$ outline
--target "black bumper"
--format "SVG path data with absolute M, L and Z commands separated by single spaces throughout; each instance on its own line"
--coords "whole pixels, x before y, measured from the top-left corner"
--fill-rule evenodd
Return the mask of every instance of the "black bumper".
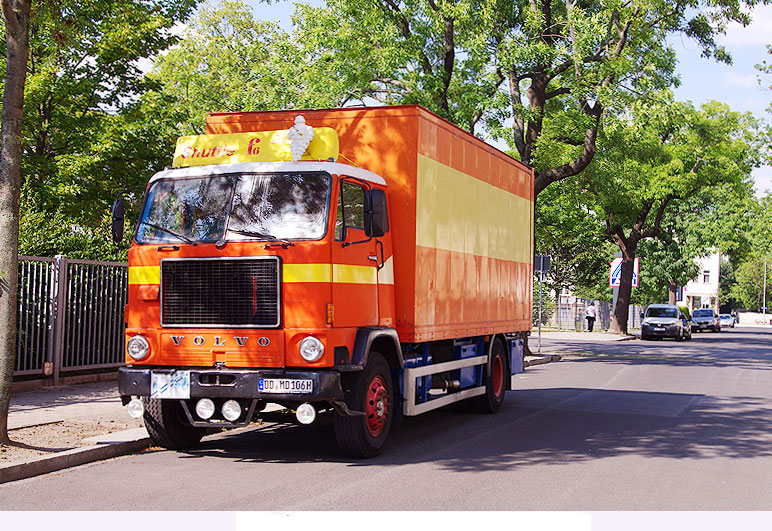
M 671 326 L 659 327 L 665 330 L 656 330 L 651 326 L 643 326 L 641 330 L 642 336 L 650 337 L 673 338 L 678 338 L 681 334 L 681 330 L 676 326 Z
M 149 397 L 151 393 L 151 372 L 173 372 L 177 370 L 190 371 L 190 398 L 228 398 L 261 399 L 269 402 L 286 401 L 319 402 L 319 401 L 338 402 L 343 401 L 343 393 L 340 380 L 340 374 L 337 370 L 313 371 L 265 369 L 247 370 L 219 370 L 195 368 L 142 368 L 124 367 L 119 369 L 118 376 L 119 393 L 123 396 L 140 396 Z M 273 378 L 307 380 L 313 380 L 313 391 L 309 393 L 266 393 L 258 390 L 258 381 L 262 378 Z M 202 383 L 220 380 L 228 383 Z

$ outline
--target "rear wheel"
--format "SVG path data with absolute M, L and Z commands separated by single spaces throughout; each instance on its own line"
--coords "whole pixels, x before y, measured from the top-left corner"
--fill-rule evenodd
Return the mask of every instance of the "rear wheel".
M 368 361 L 363 371 L 354 377 L 349 390 L 345 390 L 346 403 L 352 411 L 364 412 L 365 415 L 348 416 L 336 414 L 334 424 L 337 443 L 342 452 L 356 458 L 367 458 L 377 456 L 383 449 L 390 429 L 394 407 L 392 379 L 389 367 L 383 356 L 376 352 L 370 352 Z
M 205 433 L 207 429 L 190 426 L 182 407 L 180 401 L 144 398 L 144 423 L 150 437 L 154 444 L 169 449 L 180 450 L 190 448 L 198 444 Z
M 506 386 L 505 381 L 507 365 L 505 356 L 506 350 L 500 339 L 496 338 L 494 341 L 491 352 L 491 358 L 488 368 L 488 373 L 485 379 L 485 394 L 472 398 L 472 406 L 475 411 L 483 413 L 494 413 L 499 410 L 503 403 Z

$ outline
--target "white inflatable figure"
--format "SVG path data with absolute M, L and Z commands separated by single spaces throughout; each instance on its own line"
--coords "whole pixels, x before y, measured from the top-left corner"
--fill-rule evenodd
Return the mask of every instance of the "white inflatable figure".
M 287 134 L 287 137 L 290 141 L 290 149 L 293 162 L 300 160 L 304 154 L 314 136 L 314 131 L 313 127 L 306 124 L 303 116 L 299 115 L 294 120 L 295 125 L 290 128 Z

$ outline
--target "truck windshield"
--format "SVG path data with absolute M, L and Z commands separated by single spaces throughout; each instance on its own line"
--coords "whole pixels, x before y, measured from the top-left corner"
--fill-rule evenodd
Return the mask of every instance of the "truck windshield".
M 242 174 L 183 179 L 163 179 L 151 184 L 136 236 L 137 243 L 162 244 L 185 242 L 240 241 L 259 239 L 321 239 L 326 232 L 327 206 L 329 202 L 330 176 L 323 173 L 283 173 L 279 174 Z

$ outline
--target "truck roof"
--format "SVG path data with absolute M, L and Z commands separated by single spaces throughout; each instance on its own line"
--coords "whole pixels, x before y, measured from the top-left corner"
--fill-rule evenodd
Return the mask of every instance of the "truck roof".
M 386 182 L 380 175 L 365 169 L 337 162 L 326 162 L 308 161 L 288 162 L 281 161 L 277 162 L 247 162 L 239 163 L 206 165 L 164 170 L 157 173 L 150 179 L 150 183 L 160 179 L 170 179 L 196 177 L 206 175 L 220 175 L 236 173 L 275 173 L 299 171 L 309 172 L 314 171 L 322 171 L 332 174 L 349 176 L 382 186 L 386 186 Z

